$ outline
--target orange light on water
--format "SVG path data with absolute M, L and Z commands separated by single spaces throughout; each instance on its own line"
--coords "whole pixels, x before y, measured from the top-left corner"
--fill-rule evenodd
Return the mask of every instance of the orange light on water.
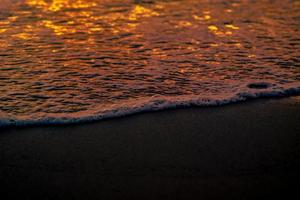
M 97 5 L 97 3 L 92 1 L 78 0 L 73 1 L 69 0 L 53 0 L 49 2 L 44 0 L 26 0 L 27 5 L 40 8 L 47 11 L 55 12 L 65 8 L 72 8 L 76 9 L 83 8 L 87 8 L 92 7 Z

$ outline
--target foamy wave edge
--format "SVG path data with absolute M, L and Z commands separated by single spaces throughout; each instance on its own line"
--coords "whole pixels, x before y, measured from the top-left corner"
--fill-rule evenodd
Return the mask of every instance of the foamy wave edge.
M 17 127 L 39 125 L 55 125 L 72 124 L 90 122 L 106 119 L 119 117 L 145 112 L 163 110 L 167 109 L 187 107 L 194 106 L 206 107 L 227 105 L 228 104 L 240 102 L 252 99 L 255 99 L 265 97 L 287 97 L 291 96 L 300 95 L 300 86 L 294 86 L 287 88 L 283 89 L 269 90 L 271 89 L 263 90 L 259 89 L 246 91 L 237 93 L 233 95 L 230 95 L 225 98 L 216 98 L 190 97 L 156 98 L 151 98 L 145 101 L 137 101 L 136 103 L 126 106 L 121 106 L 99 112 L 96 111 L 92 114 L 88 114 L 79 116 L 74 113 L 74 116 L 52 117 L 46 117 L 35 119 L 25 119 L 23 120 L 4 117 L 0 116 L 0 128 L 5 127 L 10 127 L 15 126 Z

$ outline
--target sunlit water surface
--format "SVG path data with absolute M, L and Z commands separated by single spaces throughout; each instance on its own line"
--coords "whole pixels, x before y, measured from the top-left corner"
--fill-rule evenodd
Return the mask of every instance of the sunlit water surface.
M 300 92 L 300 0 L 262 0 L 258 1 L 244 0 L 111 0 L 0 0 L 0 119 L 2 125 L 11 125 L 29 123 L 63 123 L 117 116 L 147 110 L 154 110 L 183 105 L 218 105 L 260 96 L 277 95 L 287 95 Z

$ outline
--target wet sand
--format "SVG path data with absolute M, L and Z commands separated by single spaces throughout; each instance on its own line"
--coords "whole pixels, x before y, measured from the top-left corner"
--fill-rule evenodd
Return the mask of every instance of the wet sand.
M 271 99 L 257 100 L 220 107 L 204 108 L 190 108 L 147 113 L 81 125 L 41 127 L 11 128 L 0 129 L 0 175 L 2 195 L 12 197 L 17 196 L 23 199 L 177 199 L 211 199 L 227 197 L 233 199 L 253 199 L 259 197 L 269 198 L 284 197 L 297 191 L 295 181 L 299 180 L 300 154 L 300 98 Z

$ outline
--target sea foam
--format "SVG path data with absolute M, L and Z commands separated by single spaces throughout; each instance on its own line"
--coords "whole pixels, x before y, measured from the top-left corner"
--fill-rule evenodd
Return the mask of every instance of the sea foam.
M 0 127 L 15 126 L 42 125 L 50 125 L 71 124 L 89 122 L 105 119 L 120 117 L 144 112 L 164 110 L 167 109 L 180 108 L 193 106 L 202 107 L 220 106 L 263 97 L 287 97 L 300 94 L 300 86 L 291 86 L 287 88 L 263 89 L 265 90 L 258 89 L 241 91 L 233 95 L 228 94 L 227 96 L 217 96 L 213 98 L 207 98 L 192 96 L 185 96 L 174 98 L 170 98 L 166 97 L 162 98 L 154 98 L 134 100 L 123 105 L 112 105 L 108 108 L 95 108 L 94 110 L 72 114 L 51 115 L 48 117 L 40 117 L 32 118 L 32 116 L 25 117 L 20 119 L 8 118 L 3 114 L 0 113 Z M 262 83 L 250 83 L 255 85 Z

